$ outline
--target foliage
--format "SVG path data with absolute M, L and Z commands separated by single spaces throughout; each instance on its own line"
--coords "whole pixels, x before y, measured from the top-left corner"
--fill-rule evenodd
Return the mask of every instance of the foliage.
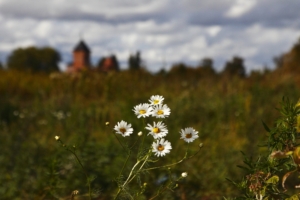
M 169 76 L 181 76 L 183 79 L 183 77 L 187 79 L 194 79 L 194 78 L 198 79 L 203 78 L 207 79 L 209 78 L 213 80 L 213 79 L 217 77 L 217 75 L 213 68 L 212 67 L 212 60 L 208 59 L 204 59 L 202 63 L 197 67 L 195 68 L 187 65 L 183 63 L 180 63 L 174 64 L 168 73 Z
M 205 72 L 203 73 L 210 76 L 216 74 L 215 69 L 214 71 L 213 60 L 210 58 L 203 58 L 200 64 L 199 68 Z
M 157 95 L 151 95 L 150 104 L 145 103 L 137 105 L 133 109 L 138 118 L 143 118 L 143 125 L 149 116 L 160 118 L 158 123 L 154 122 L 153 126 L 149 123 L 145 129 L 147 129 L 153 140 L 149 144 L 149 138 L 146 138 L 146 134 L 140 131 L 138 134 L 133 134 L 134 130 L 129 123 L 122 120 L 114 128 L 116 138 L 123 150 L 123 155 L 119 154 L 119 157 L 126 157 L 123 165 L 116 180 L 116 185 L 119 187 L 113 199 L 120 199 L 124 195 L 131 199 L 140 198 L 146 190 L 147 184 L 145 181 L 142 185 L 142 180 L 146 180 L 145 176 L 150 176 L 149 173 L 154 170 L 159 170 L 167 168 L 169 176 L 164 179 L 168 182 L 155 192 L 157 193 L 149 199 L 153 199 L 160 196 L 166 189 L 173 190 L 177 187 L 179 181 L 187 176 L 187 172 L 183 172 L 181 176 L 177 176 L 171 169 L 171 168 L 195 156 L 200 150 L 190 156 L 189 143 L 198 138 L 198 132 L 191 128 L 182 129 L 181 139 L 188 143 L 186 151 L 183 158 L 174 163 L 157 166 L 151 166 L 159 161 L 161 157 L 165 156 L 170 153 L 172 146 L 170 142 L 165 139 L 165 136 L 168 135 L 168 130 L 166 126 L 163 122 L 163 118 L 169 117 L 170 113 L 167 104 L 163 104 L 164 97 Z M 93 178 L 89 177 L 88 173 L 77 154 L 76 150 L 76 146 L 70 147 L 63 143 L 59 136 L 55 136 L 55 139 L 68 151 L 74 156 L 86 178 L 88 189 L 88 193 L 83 196 L 88 196 L 89 200 L 98 195 L 93 195 L 91 185 Z M 138 183 L 138 187 L 134 190 L 131 182 L 134 182 L 135 179 Z M 132 167 L 128 173 L 128 176 L 125 169 L 130 163 Z M 133 144 L 127 143 L 135 137 Z M 72 193 L 73 197 L 79 193 L 76 189 L 76 194 Z M 123 139 L 117 136 L 118 135 L 123 136 Z M 136 160 L 131 164 L 130 160 Z M 136 159 L 131 159 L 133 155 Z M 125 139 L 124 137 L 129 137 L 129 139 Z M 105 125 L 109 125 L 108 121 Z M 200 149 L 203 145 L 199 145 Z
M 14 50 L 8 58 L 7 63 L 8 68 L 11 69 L 15 69 L 24 71 L 39 72 L 47 72 L 58 71 L 58 64 L 60 60 L 60 54 L 55 50 L 49 47 L 41 48 L 31 47 L 27 47 L 29 48 L 19 48 Z
M 300 71 L 300 64 L 299 66 L 300 60 L 300 39 L 298 39 L 291 49 L 289 51 L 282 54 L 274 58 L 274 61 L 275 65 L 277 68 L 275 71 L 276 73 L 281 74 L 287 77 L 287 79 L 289 75 L 297 73 L 297 75 Z
M 142 68 L 142 63 L 141 54 L 138 50 L 135 55 L 130 55 L 128 61 L 128 65 L 130 70 L 138 70 Z
M 86 178 L 74 157 L 58 145 L 53 137 L 58 134 L 71 148 L 75 144 L 77 154 L 89 173 L 92 189 L 95 199 L 112 199 L 116 192 L 116 181 L 110 177 L 117 177 L 126 157 L 118 157 L 126 152 L 119 146 L 111 132 L 112 128 L 105 125 L 108 120 L 112 125 L 123 118 L 132 122 L 132 127 L 142 131 L 143 127 L 135 121 L 131 108 L 153 94 L 164 95 L 173 114 L 166 120 L 170 134 L 169 142 L 174 143 L 178 140 L 178 125 L 185 127 L 190 126 L 199 131 L 199 140 L 205 144 L 198 157 L 171 169 L 172 174 L 179 174 L 186 170 L 190 174 L 179 183 L 177 190 L 166 189 L 158 199 L 202 199 L 219 200 L 226 196 L 241 196 L 240 190 L 229 183 L 225 178 L 243 177 L 246 173 L 236 169 L 235 165 L 243 165 L 240 149 L 247 155 L 251 154 L 255 158 L 265 152 L 256 147 L 266 136 L 261 120 L 268 125 L 278 118 L 278 112 L 273 108 L 279 106 L 278 102 L 284 96 L 298 98 L 300 94 L 299 86 L 300 80 L 296 73 L 288 78 L 274 73 L 261 74 L 259 78 L 247 77 L 243 79 L 233 78 L 231 80 L 221 79 L 219 75 L 204 77 L 199 70 L 188 71 L 186 75 L 174 73 L 153 75 L 141 70 L 106 74 L 91 72 L 86 72 L 72 76 L 64 74 L 33 74 L 21 71 L 7 70 L 0 71 L 0 130 L 1 138 L 0 143 L 1 151 L 0 162 L 1 183 L 5 183 L 0 189 L 1 199 L 57 199 L 71 196 L 76 189 L 81 194 L 88 194 Z M 148 199 L 156 194 L 157 189 L 164 189 L 167 184 L 164 177 L 169 177 L 169 169 L 159 171 L 154 170 L 144 182 L 148 183 L 142 198 Z M 179 142 L 172 150 L 168 157 L 164 157 L 157 165 L 175 162 L 178 155 L 184 156 L 185 146 Z M 287 190 L 291 186 L 296 185 L 295 174 L 291 174 L 286 181 Z M 279 174 L 280 181 L 284 174 Z M 197 151 L 197 147 L 190 150 Z M 126 167 L 127 173 L 131 169 Z M 274 160 L 275 163 L 283 160 Z M 260 163 L 256 168 L 261 168 Z M 266 179 L 266 175 L 260 178 Z M 138 191 L 142 188 L 134 188 Z M 137 160 L 133 157 L 132 162 Z
M 233 57 L 232 61 L 228 61 L 226 64 L 224 69 L 222 73 L 228 76 L 234 76 L 245 77 L 246 73 L 245 72 L 245 68 L 243 63 L 243 59 L 239 57 L 235 56 L 237 57 Z
M 245 170 L 246 174 L 240 182 L 238 183 L 233 182 L 238 188 L 242 190 L 242 196 L 235 199 L 255 199 L 259 200 L 266 199 L 299 199 L 299 195 L 291 188 L 287 188 L 286 182 L 288 177 L 294 173 L 300 170 L 300 148 L 298 143 L 299 139 L 299 122 L 298 117 L 300 113 L 300 103 L 296 104 L 291 103 L 289 99 L 283 99 L 280 111 L 282 116 L 277 120 L 272 129 L 270 129 L 264 122 L 263 125 L 268 134 L 268 139 L 262 147 L 266 147 L 266 151 L 256 159 L 248 158 L 245 154 L 244 165 L 239 167 Z M 297 189 L 299 186 L 292 184 Z

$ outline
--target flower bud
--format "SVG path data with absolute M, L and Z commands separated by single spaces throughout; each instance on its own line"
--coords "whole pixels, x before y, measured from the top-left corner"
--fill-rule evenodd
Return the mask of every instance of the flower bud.
M 143 133 L 140 131 L 139 133 L 138 131 L 138 136 L 142 136 Z
M 108 126 L 109 124 L 109 122 L 106 122 L 105 125 Z
M 59 136 L 55 136 L 55 140 L 57 141 L 61 138 Z
M 200 143 L 199 146 L 199 148 L 202 148 L 203 147 L 203 143 Z
M 187 177 L 188 173 L 186 172 L 184 172 L 180 175 L 184 178 Z
M 79 191 L 77 190 L 75 190 L 71 193 L 74 195 L 75 195 L 79 194 Z

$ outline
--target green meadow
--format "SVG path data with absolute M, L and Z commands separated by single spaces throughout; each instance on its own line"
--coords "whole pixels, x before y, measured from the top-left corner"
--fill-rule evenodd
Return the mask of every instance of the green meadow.
M 163 165 L 176 162 L 184 156 L 187 144 L 180 138 L 179 130 L 190 126 L 199 131 L 199 138 L 190 145 L 190 152 L 198 151 L 200 142 L 204 145 L 196 156 L 169 169 L 154 170 L 141 175 L 139 179 L 129 185 L 133 190 L 139 190 L 140 185 L 147 183 L 147 187 L 139 199 L 150 199 L 156 191 L 162 187 L 170 170 L 174 176 L 188 171 L 188 176 L 178 182 L 178 186 L 173 190 L 167 190 L 156 199 L 192 199 L 215 200 L 237 196 L 240 192 L 226 178 L 239 181 L 245 174 L 237 165 L 243 165 L 243 154 L 257 156 L 267 150 L 258 146 L 268 138 L 262 122 L 271 127 L 280 115 L 278 109 L 283 96 L 296 103 L 300 96 L 300 76 L 295 73 L 273 71 L 257 72 L 243 78 L 236 76 L 223 76 L 219 74 L 208 75 L 197 69 L 187 69 L 168 73 L 151 74 L 142 70 L 105 73 L 95 72 L 85 72 L 77 75 L 55 74 L 38 74 L 7 70 L 0 70 L 0 153 L 0 199 L 68 199 L 73 190 L 78 190 L 80 195 L 76 199 L 85 199 L 88 189 L 85 176 L 74 157 L 53 138 L 57 135 L 67 145 L 74 146 L 82 163 L 89 175 L 93 180 L 91 184 L 94 199 L 112 199 L 118 190 L 117 178 L 125 160 L 126 155 L 116 138 L 113 129 L 116 123 L 122 120 L 131 123 L 134 130 L 133 137 L 120 138 L 124 143 L 133 144 L 139 130 L 147 134 L 144 124 L 151 123 L 137 118 L 133 111 L 133 107 L 141 103 L 147 103 L 151 95 L 161 95 L 165 98 L 164 103 L 170 107 L 171 115 L 165 119 L 169 131 L 168 138 L 173 148 L 169 154 L 149 166 Z M 128 173 L 136 158 L 136 154 L 132 154 L 124 171 Z

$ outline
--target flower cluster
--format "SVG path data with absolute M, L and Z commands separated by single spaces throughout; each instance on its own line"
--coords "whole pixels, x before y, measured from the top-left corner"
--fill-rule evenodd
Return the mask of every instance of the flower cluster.
M 157 95 L 152 95 L 150 99 L 150 104 L 146 103 L 140 104 L 134 107 L 133 111 L 137 116 L 138 118 L 143 117 L 147 117 L 151 116 L 159 118 L 164 118 L 169 116 L 170 114 L 170 108 L 166 105 L 163 104 L 164 97 Z
M 163 105 L 164 97 L 158 95 L 154 95 L 150 97 L 149 103 L 143 103 L 135 106 L 133 110 L 137 118 L 155 117 L 161 119 L 165 118 L 169 116 L 171 112 L 170 108 L 164 103 Z M 169 153 L 172 148 L 171 143 L 163 138 L 169 133 L 166 125 L 161 121 L 153 122 L 153 124 L 148 123 L 145 128 L 150 132 L 147 134 L 153 136 L 154 140 L 152 144 L 152 152 L 157 156 L 164 156 Z M 121 134 L 124 137 L 129 136 L 133 133 L 133 129 L 130 124 L 122 120 L 122 121 L 117 123 L 114 128 L 117 134 Z M 192 142 L 198 138 L 198 131 L 190 127 L 180 130 L 181 138 L 188 143 Z

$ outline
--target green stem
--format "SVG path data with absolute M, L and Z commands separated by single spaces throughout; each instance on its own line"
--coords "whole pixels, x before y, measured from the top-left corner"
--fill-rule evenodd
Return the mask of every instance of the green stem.
M 118 197 L 120 193 L 124 188 L 127 183 L 128 180 L 131 176 L 133 172 L 133 171 L 135 168 L 140 162 L 139 160 L 138 160 L 131 170 L 131 171 L 127 179 L 121 187 L 119 187 L 119 189 L 114 199 L 118 199 L 116 198 Z
M 143 134 L 143 136 L 141 137 L 143 137 L 141 145 L 139 147 L 138 152 L 140 152 L 140 148 L 141 150 L 144 144 L 144 142 L 146 135 L 147 134 Z M 144 128 L 145 126 L 145 119 L 143 118 L 142 122 L 143 121 Z
M 90 180 L 88 176 L 84 167 L 79 158 L 75 152 L 75 151 L 72 150 L 67 147 L 69 146 L 67 146 L 63 143 L 61 139 L 58 139 L 58 142 L 68 151 L 72 153 L 75 157 L 77 161 L 81 167 L 83 171 L 84 175 L 85 174 L 88 184 L 89 198 L 90 200 L 92 199 L 91 194 L 91 185 Z
M 131 149 L 135 146 L 138 141 L 139 141 L 140 137 L 138 137 L 138 139 L 134 142 L 132 146 L 129 147 L 129 149 Z
M 86 177 L 88 183 L 89 197 L 90 200 L 92 199 L 91 194 L 91 185 L 90 180 L 86 172 L 86 170 L 85 170 L 83 165 L 75 152 L 76 151 L 73 151 L 66 147 L 66 150 L 70 151 L 75 157 L 77 161 L 81 167 Z
M 131 171 L 128 177 L 122 186 L 123 189 L 126 185 L 128 181 L 131 177 L 136 166 L 138 166 L 138 164 L 142 161 L 137 161 L 137 163 L 135 164 L 131 170 Z
M 115 133 L 114 134 L 115 136 L 118 141 L 124 150 L 127 150 L 125 148 Z
M 147 134 L 143 134 L 142 138 L 143 136 L 142 141 L 142 142 L 138 149 L 138 152 L 140 152 L 143 147 L 145 138 L 146 136 L 145 135 Z
M 144 161 L 138 170 L 139 173 L 147 161 L 149 157 L 149 154 L 145 159 Z M 131 182 L 135 177 L 137 173 L 133 176 L 132 177 L 130 180 L 128 180 L 127 184 Z
M 128 176 L 126 180 L 123 184 L 124 185 L 120 186 L 118 191 L 114 199 L 118 199 L 117 198 L 126 185 L 134 179 L 137 173 L 136 172 L 133 176 L 134 170 L 141 162 L 141 161 L 145 160 L 144 161 L 138 171 L 140 171 L 148 159 L 149 157 L 148 153 L 146 156 L 147 157 L 142 158 L 141 160 L 137 160 L 137 161 L 133 167 L 132 168 L 129 175 Z
M 131 156 L 131 151 L 129 151 L 129 153 L 126 159 L 125 163 L 124 163 L 119 175 L 120 177 L 128 161 L 130 156 Z
M 201 149 L 199 149 L 196 153 L 191 156 L 187 157 L 188 152 L 186 150 L 186 152 L 183 158 L 180 160 L 174 163 L 162 166 L 155 167 L 149 168 L 144 169 L 143 171 L 147 171 L 160 168 L 170 167 L 178 164 L 184 161 L 185 160 L 187 160 L 195 156 L 199 153 Z

